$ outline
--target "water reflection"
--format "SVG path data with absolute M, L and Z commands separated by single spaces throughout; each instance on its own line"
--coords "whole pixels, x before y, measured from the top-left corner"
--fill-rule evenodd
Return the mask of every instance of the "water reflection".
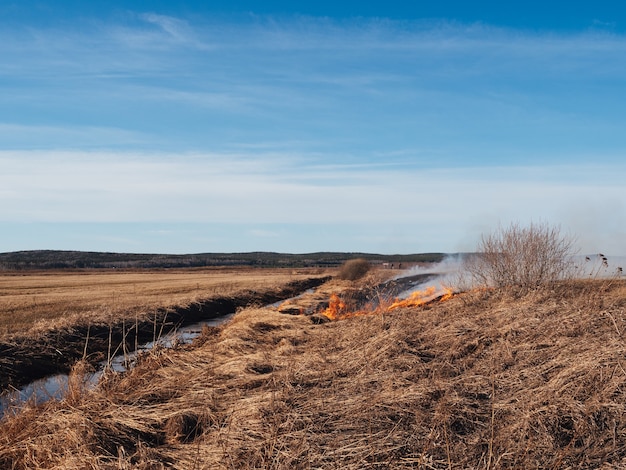
M 84 378 L 84 382 L 87 388 L 95 387 L 107 367 L 116 372 L 123 372 L 133 367 L 139 354 L 152 350 L 157 345 L 168 349 L 180 344 L 189 344 L 200 335 L 204 326 L 216 326 L 227 322 L 235 313 L 190 325 L 164 335 L 156 341 L 151 342 L 140 345 L 137 350 L 130 353 L 114 356 L 111 361 L 101 363 L 97 371 L 88 373 Z M 0 395 L 0 418 L 12 411 L 18 411 L 25 403 L 40 404 L 50 400 L 60 400 L 67 395 L 69 378 L 68 374 L 59 374 L 35 381 L 17 390 L 8 391 Z

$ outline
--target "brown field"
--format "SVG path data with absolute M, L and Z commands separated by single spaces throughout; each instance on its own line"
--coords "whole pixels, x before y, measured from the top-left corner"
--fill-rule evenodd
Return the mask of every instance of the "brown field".
M 65 271 L 50 272 L 0 273 L 0 339 L 12 334 L 30 332 L 36 333 L 79 322 L 108 322 L 123 317 L 134 319 L 137 312 L 142 313 L 161 307 L 184 305 L 215 296 L 229 296 L 245 290 L 259 290 L 272 288 L 294 280 L 323 275 L 325 271 L 318 269 L 297 269 L 214 268 L 210 269 L 190 269 L 119 271 L 110 270 L 69 272 Z
M 296 295 L 305 290 L 324 282 L 326 272 L 318 269 L 232 269 L 128 271 L 102 271 L 8 274 L 0 275 L 0 391 L 16 388 L 46 376 L 68 371 L 77 360 L 84 358 L 94 366 L 116 354 L 134 350 L 138 345 L 155 340 L 160 335 L 182 326 L 232 313 L 241 308 L 252 305 L 265 305 Z
M 410 469 L 553 469 L 626 468 L 626 282 L 613 280 L 561 283 L 521 294 L 504 290 L 485 290 L 456 295 L 446 301 L 317 325 L 304 315 L 280 315 L 276 309 L 246 309 L 221 328 L 208 328 L 193 345 L 152 353 L 128 374 L 107 376 L 96 390 L 84 390 L 79 366 L 73 376 L 71 391 L 66 400 L 29 408 L 0 422 L 0 467 L 15 469 L 267 469 Z M 326 289 L 343 287 L 334 281 Z

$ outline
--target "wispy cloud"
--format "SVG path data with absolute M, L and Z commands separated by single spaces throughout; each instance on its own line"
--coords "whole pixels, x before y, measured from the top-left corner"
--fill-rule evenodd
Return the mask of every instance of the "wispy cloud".
M 472 231 L 484 221 L 513 218 L 567 219 L 568 208 L 582 200 L 623 208 L 624 153 L 626 146 L 623 81 L 626 77 L 626 36 L 590 30 L 576 34 L 538 33 L 471 24 L 356 19 L 343 21 L 304 17 L 253 17 L 231 22 L 209 18 L 179 18 L 141 11 L 106 21 L 94 20 L 65 29 L 8 26 L 0 31 L 0 73 L 4 92 L 0 99 L 0 220 L 33 221 L 207 223 L 250 223 L 245 232 L 259 239 L 280 239 L 291 233 L 262 224 L 311 224 L 379 228 L 362 239 L 406 239 L 416 234 Z
M 616 201 L 626 206 L 621 179 L 615 174 L 624 174 L 624 167 L 602 166 L 572 167 L 568 166 L 511 168 L 499 167 L 432 169 L 381 167 L 375 172 L 361 165 L 336 167 L 310 165 L 304 160 L 290 160 L 268 156 L 250 159 L 230 154 L 184 156 L 65 152 L 47 153 L 3 152 L 0 156 L 3 173 L 0 177 L 3 197 L 0 212 L 0 220 L 108 222 L 164 221 L 171 222 L 321 223 L 384 223 L 400 227 L 408 223 L 437 224 L 447 219 L 457 218 L 465 223 L 472 214 L 482 213 L 504 218 L 553 217 L 572 201 L 601 199 Z
M 169 16 L 151 13 L 140 14 L 140 18 L 148 22 L 156 25 L 171 36 L 176 39 L 184 42 L 188 40 L 191 31 L 188 23 L 183 20 Z
M 108 147 L 134 147 L 148 142 L 148 137 L 138 132 L 121 128 L 72 125 L 68 126 L 38 125 L 30 125 L 0 122 L 0 138 L 3 142 L 2 149 L 8 149 L 14 147 L 42 148 L 42 142 L 45 142 L 44 148 L 48 151 L 49 147 L 66 148 L 79 148 L 83 149 L 100 148 L 104 145 Z M 30 145 L 25 145 L 24 142 L 30 142 Z
M 0 164 L 6 171 L 0 179 L 3 188 L 0 220 L 89 223 L 159 223 L 265 224 L 270 228 L 250 228 L 250 236 L 286 242 L 293 230 L 278 231 L 271 226 L 295 227 L 299 224 L 345 230 L 361 227 L 360 243 L 386 239 L 409 246 L 409 239 L 429 240 L 450 251 L 471 249 L 480 232 L 511 220 L 552 220 L 576 231 L 586 252 L 598 249 L 619 254 L 619 235 L 625 227 L 615 225 L 615 220 L 624 220 L 626 203 L 619 175 L 624 174 L 624 166 L 550 167 L 447 169 L 413 170 L 386 168 L 374 173 L 363 167 L 315 168 L 294 160 L 286 170 L 284 160 L 267 158 L 253 166 L 244 158 L 228 155 L 206 155 L 187 158 L 176 155 L 153 156 L 67 153 L 25 158 L 24 154 L 3 153 Z M 595 220 L 592 231 L 583 227 L 596 207 L 611 207 L 612 219 Z
M 135 53 L 168 46 L 170 57 L 175 58 L 181 50 L 200 45 L 204 47 L 194 53 L 215 58 L 214 52 L 222 52 L 235 59 L 243 54 L 254 62 L 269 60 L 268 69 L 289 59 L 302 65 L 312 58 L 318 59 L 310 65 L 336 64 L 347 59 L 348 64 L 365 63 L 370 60 L 385 61 L 391 65 L 398 62 L 412 62 L 417 59 L 447 64 L 451 69 L 470 76 L 475 73 L 496 74 L 513 66 L 527 67 L 530 62 L 552 71 L 562 67 L 572 67 L 590 75 L 606 69 L 616 71 L 615 64 L 606 63 L 606 57 L 617 57 L 626 52 L 626 40 L 623 35 L 593 32 L 565 34 L 523 32 L 478 24 L 470 25 L 440 22 L 401 22 L 366 19 L 339 22 L 326 19 L 299 17 L 280 20 L 266 16 L 244 23 L 217 23 L 206 20 L 192 24 L 188 20 L 152 13 L 141 13 L 136 16 L 140 22 L 96 23 L 89 28 L 78 27 L 74 30 L 41 29 L 18 30 L 7 28 L 0 35 L 3 40 L 1 50 L 22 65 L 38 62 L 43 58 L 58 59 L 61 52 L 68 63 L 77 59 L 84 61 L 91 54 L 94 63 L 100 62 L 103 53 L 115 53 L 118 59 L 101 63 L 101 67 L 134 69 Z M 387 79 L 395 75 L 395 69 L 372 67 L 364 77 Z M 480 58 L 488 67 L 466 67 L 475 58 Z M 295 67 L 290 71 L 282 68 L 276 71 L 298 74 L 300 70 Z M 270 59 L 262 50 L 272 51 L 279 56 Z M 448 61 L 454 57 L 462 60 L 457 65 Z M 597 69 L 584 68 L 590 63 L 597 65 Z M 438 75 L 445 70 L 437 69 L 429 72 Z M 301 59 L 290 54 L 299 50 Z M 31 51 L 31 56 L 20 54 Z M 198 62 L 194 68 L 203 67 Z
M 568 144 L 589 150 L 596 140 L 615 149 L 624 143 L 614 134 L 624 123 L 618 84 L 626 77 L 626 39 L 620 35 L 593 33 L 553 35 L 450 23 L 410 23 L 369 20 L 335 21 L 311 18 L 256 18 L 244 23 L 218 23 L 208 19 L 193 21 L 150 13 L 127 16 L 127 20 L 64 31 L 50 29 L 6 30 L 0 33 L 0 66 L 6 91 L 0 99 L 0 120 L 7 124 L 62 127 L 125 128 L 128 132 L 151 136 L 160 146 L 167 139 L 169 148 L 214 150 L 236 145 L 254 145 L 269 141 L 330 142 L 344 154 L 368 152 L 367 159 L 386 152 L 431 148 L 453 159 L 478 159 L 477 153 L 510 154 L 511 148 L 527 147 L 531 153 Z M 40 145 L 52 147 L 60 143 L 39 133 Z M 298 151 L 314 150 L 303 145 Z
M 275 238 L 280 236 L 279 232 L 262 229 L 252 229 L 250 232 L 251 235 L 255 237 L 266 238 Z

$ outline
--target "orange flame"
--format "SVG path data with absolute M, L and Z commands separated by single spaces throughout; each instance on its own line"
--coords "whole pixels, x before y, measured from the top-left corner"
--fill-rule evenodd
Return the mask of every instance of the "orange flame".
M 335 320 L 347 313 L 347 308 L 346 304 L 342 301 L 338 295 L 332 293 L 330 300 L 329 305 L 323 313 L 327 317 L 332 320 Z
M 443 294 L 432 285 L 423 291 L 415 291 L 407 298 L 401 300 L 397 299 L 386 309 L 389 311 L 399 308 L 408 307 L 417 307 L 437 300 L 440 302 L 448 301 L 454 294 L 453 290 L 447 287 L 443 287 Z
M 441 302 L 443 302 L 448 300 L 453 297 L 454 293 L 452 289 L 447 287 L 444 288 L 444 293 L 439 300 Z
M 420 306 L 424 304 L 434 296 L 436 292 L 436 288 L 432 286 L 423 291 L 414 291 L 408 298 L 400 300 L 401 299 L 396 299 L 388 308 L 388 310 L 393 310 L 397 308 L 409 307 L 413 307 Z
M 331 320 L 347 319 L 348 318 L 376 313 L 379 309 L 367 310 L 350 310 L 349 305 L 344 302 L 337 294 L 332 294 L 329 302 L 329 306 L 322 313 Z
M 414 307 L 418 307 L 437 300 L 443 302 L 451 298 L 454 294 L 453 290 L 449 288 L 443 288 L 443 294 L 438 291 L 436 287 L 432 286 L 422 291 L 414 291 L 407 299 L 395 299 L 390 305 L 379 305 L 376 309 L 370 310 L 350 311 L 347 304 L 336 294 L 332 294 L 328 306 L 323 313 L 327 317 L 331 320 L 345 319 L 356 316 L 380 313 L 391 311 L 399 308 Z

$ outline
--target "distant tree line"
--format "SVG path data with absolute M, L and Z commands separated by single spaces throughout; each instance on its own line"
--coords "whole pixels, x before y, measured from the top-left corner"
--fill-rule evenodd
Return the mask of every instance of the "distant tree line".
M 42 250 L 0 253 L 0 269 L 5 270 L 85 269 L 114 269 L 191 268 L 227 266 L 274 267 L 338 267 L 348 260 L 362 258 L 373 264 L 384 263 L 393 263 L 397 265 L 401 263 L 436 262 L 441 261 L 446 254 L 440 253 L 433 253 L 398 255 L 386 255 L 359 253 L 329 252 L 321 252 L 305 254 L 289 254 L 270 252 L 225 253 L 209 253 L 178 255 L 156 254 L 136 254 L 95 252 Z

